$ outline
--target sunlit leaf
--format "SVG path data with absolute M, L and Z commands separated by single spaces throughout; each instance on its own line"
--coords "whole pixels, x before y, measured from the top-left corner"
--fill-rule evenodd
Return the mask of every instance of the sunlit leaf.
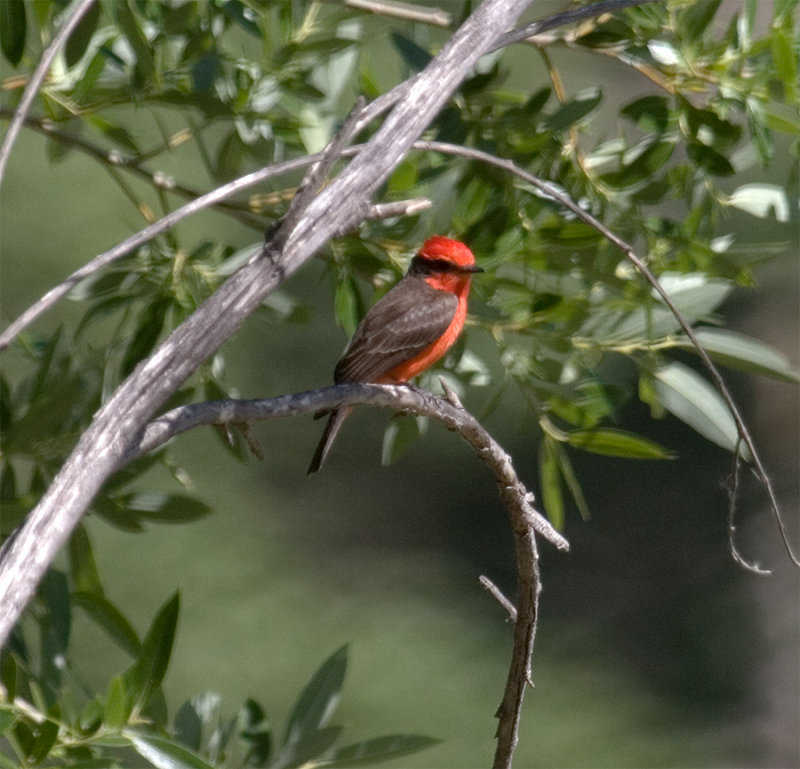
M 724 400 L 708 381 L 688 367 L 680 363 L 672 362 L 658 368 L 654 373 L 654 383 L 657 396 L 665 408 L 696 431 L 713 442 L 730 451 L 736 450 L 738 434 L 735 422 Z M 742 447 L 745 458 L 749 459 L 746 447 Z
M 298 744 L 320 729 L 326 726 L 338 705 L 347 665 L 348 646 L 344 645 L 327 659 L 304 688 L 293 708 L 287 723 L 282 740 L 282 746 Z
M 572 431 L 568 433 L 568 442 L 570 446 L 593 453 L 630 459 L 670 459 L 675 457 L 674 453 L 655 442 L 643 437 L 621 430 L 606 428 L 599 428 L 591 430 Z
M 759 218 L 768 218 L 772 217 L 779 222 L 789 222 L 790 216 L 789 200 L 785 189 L 776 185 L 763 183 L 748 183 L 740 186 L 728 197 L 727 204 Z
M 747 371 L 791 382 L 800 382 L 800 368 L 792 364 L 786 356 L 763 342 L 729 330 L 713 328 L 703 328 L 694 330 L 698 340 L 713 359 L 722 364 Z M 677 342 L 677 346 L 687 349 L 695 349 L 692 344 L 686 337 L 680 337 Z
M 214 767 L 187 749 L 167 739 L 152 735 L 139 734 L 135 732 L 125 732 L 134 749 L 157 769 L 216 769 Z

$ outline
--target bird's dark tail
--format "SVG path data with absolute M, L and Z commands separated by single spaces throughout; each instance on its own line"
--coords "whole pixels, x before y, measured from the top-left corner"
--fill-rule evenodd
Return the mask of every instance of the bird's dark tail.
M 353 409 L 350 407 L 345 407 L 330 413 L 328 420 L 321 438 L 307 471 L 307 476 L 319 471 L 326 458 L 334 440 L 346 418 Z

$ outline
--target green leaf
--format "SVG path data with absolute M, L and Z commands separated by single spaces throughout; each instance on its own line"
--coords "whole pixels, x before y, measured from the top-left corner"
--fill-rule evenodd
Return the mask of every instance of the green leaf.
M 133 747 L 140 755 L 158 769 L 214 769 L 216 768 L 185 748 L 164 738 L 150 735 L 145 735 L 132 732 L 125 732 Z
M 338 704 L 347 666 L 348 645 L 345 645 L 332 654 L 323 664 L 305 687 L 293 708 L 282 739 L 282 746 L 297 745 L 304 741 L 329 722 Z
M 722 0 L 696 0 L 682 12 L 678 28 L 686 32 L 687 36 L 690 40 L 698 40 L 705 33 L 713 28 L 713 18 L 719 7 Z
M 672 155 L 675 148 L 674 142 L 670 140 L 643 143 L 632 151 L 626 152 L 623 158 L 623 167 L 619 170 L 602 176 L 603 181 L 616 187 L 628 187 L 652 179 L 656 172 L 664 166 Z
M 264 766 L 269 759 L 272 749 L 272 737 L 271 728 L 266 714 L 261 706 L 254 700 L 248 699 L 237 715 L 237 727 L 240 740 L 246 746 L 246 754 L 244 762 L 245 766 Z
M 194 750 L 199 750 L 202 742 L 202 731 L 203 723 L 196 709 L 191 701 L 186 701 L 180 707 L 174 717 L 174 735 L 177 740 L 188 748 Z
M 24 0 L 1 0 L 0 5 L 0 46 L 6 59 L 15 67 L 19 64 L 24 52 L 27 27 L 27 20 Z
M 733 175 L 735 171 L 729 160 L 723 155 L 715 149 L 700 142 L 694 141 L 688 143 L 686 149 L 691 161 L 696 165 L 713 175 L 720 176 L 728 176 Z
M 303 736 L 299 741 L 285 744 L 270 765 L 270 769 L 293 769 L 315 764 L 317 759 L 328 751 L 343 731 L 343 727 L 335 726 L 318 729 Z
M 546 127 L 553 132 L 568 128 L 579 121 L 593 111 L 603 98 L 602 90 L 596 88 L 589 88 L 567 101 L 545 121 Z
M 0 655 L 0 681 L 5 689 L 5 702 L 12 704 L 16 696 L 17 680 L 17 663 L 14 654 L 10 653 Z
M 561 473 L 562 478 L 576 505 L 583 520 L 589 520 L 590 514 L 588 506 L 577 476 L 567 453 L 563 450 L 559 444 L 555 444 L 558 463 L 558 467 Z
M 351 337 L 358 323 L 359 317 L 359 301 L 357 288 L 353 279 L 349 277 L 345 277 L 336 284 L 334 303 L 334 309 L 337 324 Z
M 137 322 L 137 329 L 130 343 L 125 351 L 121 365 L 121 372 L 123 377 L 127 377 L 139 362 L 145 358 L 153 349 L 161 333 L 166 318 L 166 314 L 171 302 L 165 297 L 158 297 L 141 312 Z
M 644 339 L 659 339 L 678 330 L 680 326 L 671 311 L 661 300 L 654 298 L 650 305 L 639 308 L 627 313 L 611 310 L 594 312 L 582 327 L 578 335 L 594 339 L 598 344 L 615 345 L 640 341 Z M 658 277 L 660 284 L 686 319 L 690 322 L 711 314 L 728 296 L 734 288 L 732 281 L 721 278 L 712 278 L 703 273 L 665 273 Z
M 781 104 L 770 103 L 763 105 L 763 110 L 767 125 L 770 129 L 791 135 L 796 135 L 800 134 L 800 111 L 797 106 Z
M 162 523 L 181 523 L 196 520 L 209 514 L 213 508 L 197 499 L 183 494 L 173 494 L 138 492 L 124 496 L 124 506 L 139 517 Z
M 431 54 L 414 42 L 406 37 L 396 32 L 392 32 L 391 37 L 392 41 L 405 62 L 412 71 L 419 71 L 425 68 L 432 58 Z
M 0 706 L 0 734 L 2 734 L 17 722 L 17 716 L 15 711 L 9 707 L 5 706 Z
M 396 734 L 370 739 L 342 747 L 335 750 L 327 757 L 315 762 L 316 767 L 347 767 L 373 763 L 388 760 L 424 750 L 442 744 L 440 740 L 421 735 Z
M 78 62 L 86 51 L 95 32 L 100 18 L 101 2 L 94 2 L 80 20 L 69 36 L 65 44 L 64 52 L 67 66 L 71 67 Z
M 104 705 L 104 726 L 111 731 L 119 729 L 125 724 L 130 714 L 130 701 L 126 694 L 125 683 L 122 676 L 114 676 L 109 682 Z
M 384 432 L 381 463 L 385 466 L 390 465 L 405 455 L 413 446 L 420 436 L 418 418 L 410 415 L 398 415 L 392 419 Z
M 401 194 L 409 190 L 417 182 L 418 176 L 418 165 L 406 159 L 397 165 L 386 183 L 388 191 L 394 194 Z
M 730 451 L 734 451 L 737 444 L 738 434 L 734 419 L 723 399 L 707 380 L 688 367 L 680 363 L 672 362 L 658 368 L 654 373 L 654 383 L 657 397 L 666 409 L 706 438 Z M 743 456 L 749 461 L 749 452 L 742 446 Z
M 52 666 L 53 671 L 60 671 L 62 667 L 58 660 L 65 657 L 68 646 L 71 629 L 71 606 L 66 575 L 61 571 L 51 568 L 47 572 L 40 585 L 39 592 L 47 608 L 46 615 L 40 620 L 42 625 L 42 653 L 48 665 Z
M 772 55 L 775 68 L 784 86 L 786 102 L 796 103 L 798 74 L 798 57 L 793 47 L 793 43 L 788 30 L 778 29 L 772 32 L 770 39 Z
M 126 672 L 126 686 L 137 709 L 145 708 L 159 688 L 167 669 L 172 651 L 180 606 L 180 595 L 177 591 L 161 608 L 155 618 L 143 642 L 141 655 L 135 664 Z
M 261 35 L 261 31 L 258 25 L 254 20 L 254 13 L 249 3 L 245 3 L 238 0 L 228 0 L 222 4 L 221 9 L 224 15 L 250 34 L 260 39 Z
M 591 430 L 579 430 L 568 433 L 567 441 L 570 446 L 596 454 L 621 457 L 631 459 L 671 459 L 675 457 L 674 453 L 653 441 L 626 431 L 606 428 L 599 428 Z
M 669 110 L 666 97 L 657 96 L 646 96 L 629 103 L 620 111 L 621 115 L 633 121 L 643 130 L 660 134 L 664 132 L 667 126 L 669 117 Z
M 36 764 L 44 761 L 55 743 L 59 732 L 59 724 L 50 720 L 45 720 L 37 725 L 35 739 L 32 748 L 28 749 L 27 756 L 31 764 Z
M 138 657 L 142 652 L 142 645 L 136 632 L 121 612 L 111 603 L 101 595 L 96 593 L 79 591 L 73 594 L 73 604 L 83 609 L 92 620 L 122 649 L 133 657 Z
M 71 535 L 68 548 L 69 552 L 70 570 L 75 590 L 92 593 L 102 596 L 103 590 L 98 571 L 91 542 L 85 528 L 82 524 L 78 524 Z
M 565 508 L 557 453 L 559 448 L 556 443 L 549 435 L 545 435 L 540 445 L 539 456 L 539 470 L 542 501 L 547 517 L 556 529 L 563 530 L 565 518 Z
M 782 353 L 760 341 L 729 330 L 710 328 L 695 329 L 698 340 L 714 360 L 724 365 L 794 383 L 800 382 L 800 369 L 792 364 Z M 681 336 L 676 343 L 679 348 L 691 350 L 695 349 L 690 340 Z
M 140 87 L 158 82 L 159 78 L 153 54 L 154 50 L 147 38 L 134 12 L 132 0 L 118 0 L 109 6 L 115 13 L 118 24 L 135 55 L 136 59 L 135 74 L 138 81 L 136 85 Z

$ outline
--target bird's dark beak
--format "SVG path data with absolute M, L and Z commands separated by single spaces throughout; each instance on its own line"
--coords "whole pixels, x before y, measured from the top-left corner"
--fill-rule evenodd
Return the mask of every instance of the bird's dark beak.
M 460 268 L 460 271 L 468 273 L 482 273 L 486 271 L 477 265 L 470 265 L 466 266 Z

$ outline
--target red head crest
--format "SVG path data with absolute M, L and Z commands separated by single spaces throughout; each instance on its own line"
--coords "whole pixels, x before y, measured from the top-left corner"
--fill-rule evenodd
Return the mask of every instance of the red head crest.
M 443 259 L 451 262 L 461 267 L 467 267 L 475 264 L 475 259 L 473 254 L 469 248 L 464 244 L 458 241 L 442 236 L 431 236 L 423 245 L 418 254 L 424 258 L 431 259 Z

